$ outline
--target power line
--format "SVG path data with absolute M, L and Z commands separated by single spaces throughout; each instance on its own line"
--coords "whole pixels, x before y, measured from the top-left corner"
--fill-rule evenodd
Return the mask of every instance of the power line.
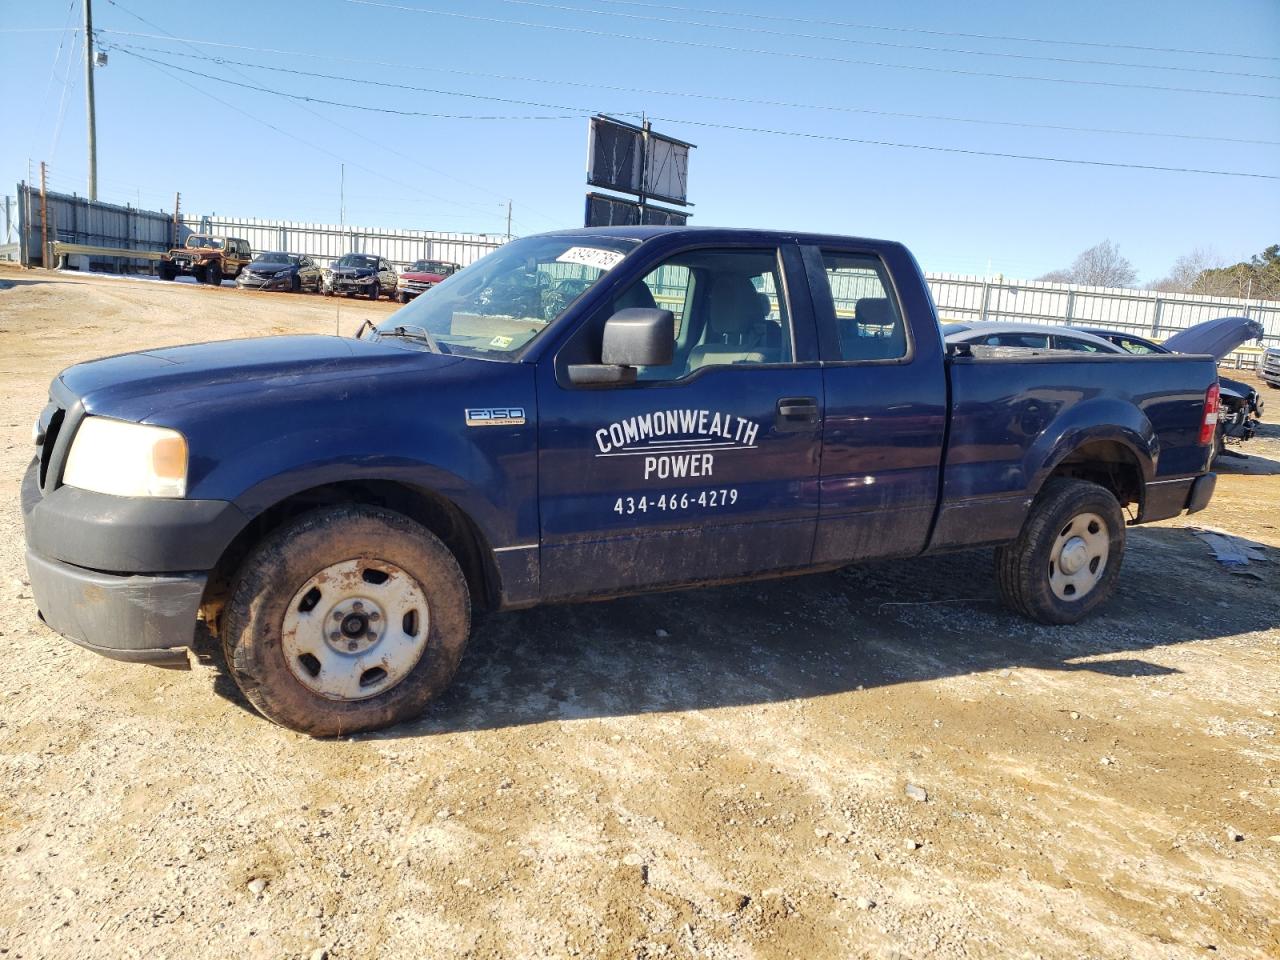
M 690 20 L 685 18 L 663 17 L 612 10 L 597 10 L 537 0 L 499 0 L 504 3 L 588 15 L 612 17 L 690 27 L 700 27 L 795 39 L 814 40 L 896 49 L 1078 65 L 1114 67 L 1198 73 L 1266 80 L 1280 80 L 1280 76 L 1191 66 L 1134 63 L 1095 59 L 1062 57 L 903 43 L 884 40 L 873 40 L 830 35 L 800 33 L 734 24 Z M 689 9 L 682 13 L 715 12 Z
M 1280 180 L 1280 176 L 1245 172 L 1059 157 L 979 150 L 939 145 L 919 144 L 821 134 L 666 117 L 652 117 L 659 121 L 752 133 L 907 149 L 1085 166 L 1138 169 L 1153 171 Z M 253 86 L 195 71 L 122 50 L 130 55 L 146 61 L 219 82 L 291 99 L 299 98 L 376 112 L 405 113 L 393 109 L 309 98 L 300 95 L 258 86 Z M 421 89 L 410 86 L 346 78 L 331 78 L 384 86 L 394 86 L 412 90 Z M 424 114 L 431 117 L 439 114 Z
M 710 42 L 619 33 L 578 26 L 551 24 L 409 6 L 378 0 L 343 0 L 347 3 L 478 22 L 517 26 L 595 36 L 748 54 L 755 56 L 766 56 L 924 72 L 1010 80 L 1041 82 L 1098 87 L 1146 90 L 1272 100 L 1280 100 L 1280 95 L 1112 81 L 1010 74 L 913 64 L 898 64 L 879 61 L 758 48 L 748 48 Z
M 376 146 L 380 149 L 394 154 L 428 171 L 447 178 L 476 190 L 496 196 L 503 195 L 469 182 L 446 171 L 440 170 L 418 159 L 385 144 L 371 139 L 362 132 L 324 115 L 304 104 L 299 104 L 300 108 L 323 121 Z M 185 45 L 199 56 L 199 52 L 190 40 L 178 37 L 156 24 L 126 7 L 117 0 L 106 0 L 113 6 L 152 29 L 157 30 L 166 37 Z M 471 206 L 476 210 L 482 209 L 479 204 L 453 200 L 428 193 L 424 195 L 460 206 Z M 245 80 L 252 79 L 239 71 L 232 69 L 233 73 Z M 551 222 L 559 224 L 559 220 L 543 214 L 538 214 Z M 529 208 L 534 214 L 539 212 Z
M 951 122 L 1082 133 L 1162 138 L 1259 145 L 1280 146 L 1280 141 L 1207 135 L 1075 126 L 930 114 L 917 114 L 855 107 L 700 93 L 694 91 L 628 87 L 588 81 L 552 79 L 520 75 L 511 75 L 344 57 L 335 57 L 311 53 L 197 40 L 183 42 L 269 54 L 305 57 L 313 59 L 407 70 L 427 71 L 462 76 L 578 87 L 651 96 L 677 97 L 721 102 L 879 116 L 904 119 Z M 281 72 L 293 72 L 308 76 L 325 76 L 258 63 L 235 60 L 217 56 L 204 56 L 116 42 L 115 48 L 194 58 L 214 63 Z M 127 36 L 138 35 L 119 31 L 98 31 Z M 440 91 L 452 95 L 463 95 L 452 91 Z
M 734 125 L 714 122 L 652 116 L 651 120 L 754 133 L 919 150 L 1011 159 L 1115 168 L 1125 168 L 1164 172 L 1239 177 L 1280 181 L 1280 175 L 1274 175 L 1245 172 L 1166 166 L 1115 161 L 1107 161 L 987 151 L 935 145 L 914 144 L 764 128 Z
M 400 116 L 445 119 L 499 121 L 539 121 L 576 119 L 599 111 L 575 107 L 541 104 L 516 99 L 485 97 L 463 93 L 453 93 L 456 95 L 520 105 L 537 106 L 550 109 L 574 110 L 578 112 L 567 115 L 498 115 L 454 114 L 400 109 L 359 103 L 350 103 L 266 88 L 252 84 L 240 82 L 152 59 L 118 44 L 110 48 L 132 57 L 217 82 L 255 91 L 268 93 L 307 103 L 315 103 Z M 393 83 L 333 77 L 342 80 L 423 92 L 441 92 Z M 639 115 L 633 111 L 609 111 L 625 115 Z
M 1148 52 L 1212 56 L 1272 61 L 1280 60 L 1278 56 L 1249 54 L 1233 52 L 1150 46 L 1110 42 L 1071 40 L 1064 39 L 946 31 L 924 28 L 893 26 L 836 20 L 773 15 L 741 11 L 731 11 L 696 8 L 634 0 L 595 0 L 599 3 L 642 7 L 682 12 L 741 17 L 769 21 L 841 27 L 973 39 L 1130 50 Z
M 416 185 L 410 184 L 362 164 L 351 161 L 326 148 L 306 140 L 227 101 L 176 75 L 159 62 L 147 59 L 152 67 L 165 75 L 204 96 L 272 130 L 309 148 L 406 189 L 412 194 L 434 196 L 423 191 Z M 463 207 L 475 205 L 440 197 L 435 197 L 441 202 Z M 209 78 L 223 82 L 230 82 L 217 78 Z

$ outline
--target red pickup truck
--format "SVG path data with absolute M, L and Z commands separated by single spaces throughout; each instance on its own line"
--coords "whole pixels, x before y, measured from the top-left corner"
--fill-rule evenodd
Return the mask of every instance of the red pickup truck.
M 398 301 L 403 304 L 436 285 L 460 269 L 459 265 L 448 261 L 434 260 L 420 260 L 415 262 L 405 271 L 399 275 L 396 294 Z

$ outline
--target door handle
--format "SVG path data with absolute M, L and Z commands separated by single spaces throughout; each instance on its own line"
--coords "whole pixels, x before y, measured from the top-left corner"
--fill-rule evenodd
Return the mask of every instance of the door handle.
M 817 424 L 818 420 L 818 406 L 816 398 L 810 397 L 781 398 L 777 403 L 776 428 L 780 432 L 795 431 L 802 430 Z

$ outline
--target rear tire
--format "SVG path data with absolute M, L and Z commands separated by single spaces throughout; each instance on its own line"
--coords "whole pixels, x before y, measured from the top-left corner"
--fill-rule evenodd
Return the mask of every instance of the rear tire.
M 315 510 L 269 536 L 241 565 L 225 615 L 224 650 L 230 674 L 255 708 L 275 723 L 314 736 L 338 735 L 381 728 L 414 718 L 451 682 L 471 632 L 468 586 L 452 553 L 437 537 L 405 516 L 382 508 L 346 505 Z
M 1050 479 L 1036 499 L 1016 540 L 997 549 L 995 559 L 999 589 L 1004 603 L 1018 613 L 1044 624 L 1069 624 L 1077 622 L 1110 598 L 1119 576 L 1126 540 L 1124 517 L 1119 502 L 1110 491 L 1092 482 L 1070 479 Z

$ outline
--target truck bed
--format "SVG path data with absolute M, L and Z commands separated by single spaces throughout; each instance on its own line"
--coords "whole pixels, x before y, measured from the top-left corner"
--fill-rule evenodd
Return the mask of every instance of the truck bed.
M 1211 449 L 1197 443 L 1206 391 L 1218 378 L 1213 358 L 1178 355 L 1110 355 L 1001 349 L 975 350 L 972 356 L 950 356 L 946 361 L 951 417 L 942 463 L 942 493 L 929 551 L 1007 541 L 1018 534 L 1030 502 L 1043 481 L 1068 454 L 1089 444 L 1118 470 L 1137 471 L 1146 492 L 1135 502 L 1131 522 L 1160 519 L 1180 511 L 1192 480 L 1206 470 Z

